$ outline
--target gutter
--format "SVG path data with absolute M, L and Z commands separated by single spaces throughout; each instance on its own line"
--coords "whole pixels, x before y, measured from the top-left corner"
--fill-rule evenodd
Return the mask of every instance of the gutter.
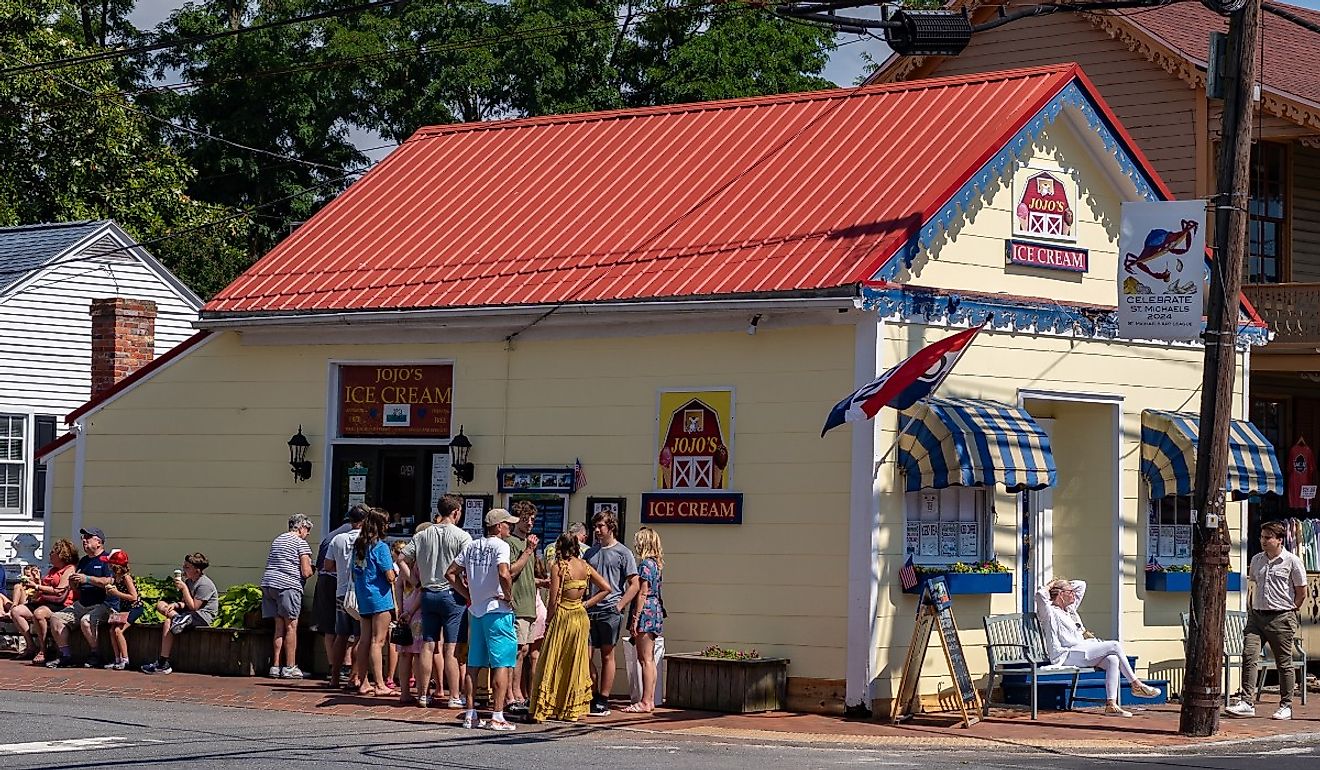
M 232 329 L 272 326 L 343 326 L 382 323 L 404 323 L 418 321 L 467 321 L 477 323 L 490 319 L 533 319 L 551 314 L 587 316 L 611 313 L 638 313 L 662 311 L 695 312 L 744 311 L 759 312 L 770 310 L 850 309 L 856 306 L 857 287 L 850 285 L 835 295 L 792 298 L 786 297 L 704 300 L 657 301 L 485 306 L 403 309 L 376 311 L 315 311 L 292 314 L 213 315 L 205 313 L 193 324 L 196 328 L 209 330 Z

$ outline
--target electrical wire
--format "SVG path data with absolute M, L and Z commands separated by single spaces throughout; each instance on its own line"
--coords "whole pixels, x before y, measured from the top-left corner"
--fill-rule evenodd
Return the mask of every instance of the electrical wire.
M 404 4 L 412 0 L 378 0 L 356 6 L 306 15 L 272 22 L 170 41 L 153 43 L 74 57 L 25 64 L 0 70 L 0 77 L 48 69 L 59 69 L 83 64 L 127 57 L 172 48 L 189 46 L 220 39 L 313 21 L 344 16 L 385 7 Z

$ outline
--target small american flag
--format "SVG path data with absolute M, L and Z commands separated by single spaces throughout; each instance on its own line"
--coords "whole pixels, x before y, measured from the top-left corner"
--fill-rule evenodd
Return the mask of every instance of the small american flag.
M 1159 572 L 1164 570 L 1162 566 L 1153 555 L 1148 561 L 1145 567 L 1145 572 Z
M 918 578 L 912 556 L 909 554 L 899 573 L 900 582 L 904 590 L 910 590 L 916 587 L 918 583 Z
M 575 458 L 574 470 L 575 484 L 575 489 L 581 489 L 588 485 L 587 476 L 579 458 Z

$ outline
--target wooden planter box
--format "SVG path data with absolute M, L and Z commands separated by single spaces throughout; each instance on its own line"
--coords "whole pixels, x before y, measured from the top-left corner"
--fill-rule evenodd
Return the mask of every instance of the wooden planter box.
M 787 668 L 790 660 L 783 658 L 765 658 L 746 660 L 711 658 L 695 654 L 665 655 L 666 675 L 665 706 L 732 713 L 749 713 L 783 709 L 786 697 Z
M 1007 593 L 1013 593 L 1013 573 L 1004 572 L 1000 573 L 942 573 L 950 595 L 965 595 Z M 904 593 L 917 594 L 922 591 L 925 580 L 937 575 L 922 575 L 916 586 L 911 589 L 904 589 Z
M 178 672 L 231 676 L 248 676 L 265 675 L 270 665 L 272 653 L 273 630 L 262 629 L 193 628 L 176 637 L 171 656 L 171 666 Z M 137 668 L 156 659 L 159 653 L 161 628 L 159 624 L 135 625 L 129 627 L 126 634 L 131 668 Z M 75 629 L 70 629 L 73 654 L 77 660 L 87 655 L 88 649 L 85 641 Z M 107 662 L 112 659 L 108 627 L 102 627 L 98 638 L 101 658 Z
M 1191 592 L 1192 572 L 1146 571 L 1145 583 L 1147 591 L 1174 592 Z M 1229 572 L 1227 576 L 1227 591 L 1236 592 L 1241 590 L 1241 573 L 1235 572 Z

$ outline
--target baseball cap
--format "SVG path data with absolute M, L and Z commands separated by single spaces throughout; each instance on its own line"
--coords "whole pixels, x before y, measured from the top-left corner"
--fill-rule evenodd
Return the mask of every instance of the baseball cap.
M 501 508 L 494 508 L 485 515 L 484 522 L 486 527 L 493 527 L 501 523 L 508 523 L 513 524 L 518 522 L 518 518 L 512 515 L 508 510 Z
M 91 528 L 84 528 L 79 531 L 81 535 L 89 537 L 98 537 L 104 545 L 106 538 L 102 529 L 93 527 Z
M 128 566 L 129 562 L 129 558 L 127 553 L 121 549 L 115 549 L 107 558 L 107 560 L 110 564 L 118 566 Z

